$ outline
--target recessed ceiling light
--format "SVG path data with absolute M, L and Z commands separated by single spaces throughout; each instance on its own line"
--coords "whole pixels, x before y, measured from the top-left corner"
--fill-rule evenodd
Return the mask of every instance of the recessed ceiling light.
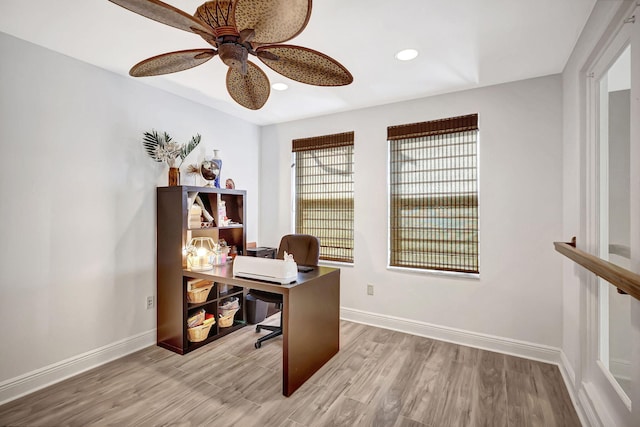
M 414 49 L 406 49 L 396 53 L 395 58 L 402 61 L 406 61 L 411 60 L 417 57 L 418 55 L 418 51 Z
M 275 83 L 273 84 L 272 85 L 272 89 L 276 90 L 277 91 L 283 91 L 288 89 L 288 85 L 284 83 Z

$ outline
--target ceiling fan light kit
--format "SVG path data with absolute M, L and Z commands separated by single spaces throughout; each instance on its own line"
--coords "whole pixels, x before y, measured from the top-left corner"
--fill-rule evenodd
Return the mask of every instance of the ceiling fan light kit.
M 298 82 L 319 86 L 341 86 L 350 84 L 354 79 L 349 71 L 334 59 L 320 52 L 304 47 L 282 44 L 301 33 L 307 25 L 311 12 L 312 0 L 224 0 L 208 1 L 198 7 L 194 17 L 159 0 L 108 0 L 133 12 L 167 25 L 197 34 L 213 47 L 213 49 L 196 49 L 171 52 L 145 59 L 132 67 L 129 74 L 135 77 L 155 76 L 182 71 L 201 65 L 217 55 L 228 68 L 226 79 L 226 87 L 232 99 L 244 107 L 254 110 L 260 109 L 269 98 L 270 88 L 268 77 L 259 67 L 249 60 L 249 54 L 256 57 L 275 72 Z

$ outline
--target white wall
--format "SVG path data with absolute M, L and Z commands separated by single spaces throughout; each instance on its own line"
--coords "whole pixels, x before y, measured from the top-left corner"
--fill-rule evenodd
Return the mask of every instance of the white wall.
M 0 137 L 2 152 L 0 181 L 0 390 L 14 379 L 87 352 L 147 333 L 149 344 L 155 342 L 156 311 L 145 309 L 146 295 L 155 295 L 155 187 L 167 185 L 167 167 L 152 161 L 143 150 L 141 140 L 144 131 L 154 129 L 169 132 L 178 142 L 185 142 L 196 133 L 202 134 L 202 143 L 184 164 L 195 163 L 214 148 L 221 148 L 224 163 L 221 178 L 233 177 L 238 187 L 248 192 L 248 241 L 257 239 L 259 127 L 220 112 L 152 88 L 131 78 L 122 77 L 0 33 Z
M 563 238 L 561 226 L 562 134 L 561 76 L 541 78 L 506 84 L 265 127 L 262 131 L 259 244 L 277 246 L 281 235 L 291 231 L 291 139 L 355 130 L 355 261 L 353 267 L 342 268 L 341 304 L 344 308 L 420 322 L 544 346 L 559 347 L 561 343 L 562 302 L 561 283 L 561 257 L 554 251 L 552 242 Z M 387 147 L 386 136 L 387 126 L 475 113 L 480 115 L 480 280 L 410 273 L 401 273 L 387 270 Z M 366 283 L 375 285 L 375 296 L 366 296 Z

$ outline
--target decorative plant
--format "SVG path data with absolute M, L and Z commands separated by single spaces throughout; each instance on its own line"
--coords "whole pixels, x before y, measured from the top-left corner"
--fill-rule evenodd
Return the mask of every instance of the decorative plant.
M 156 162 L 166 162 L 170 168 L 177 167 L 179 168 L 184 160 L 189 154 L 200 142 L 201 138 L 201 134 L 194 135 L 187 144 L 181 144 L 173 141 L 169 134 L 165 132 L 161 134 L 154 130 L 153 131 L 144 133 L 143 145 L 148 155 Z M 177 157 L 181 159 L 180 163 L 176 167 L 176 161 Z
M 194 179 L 194 183 L 197 179 L 197 176 L 200 176 L 200 166 L 197 164 L 189 164 L 186 168 L 186 174 Z
M 186 173 L 189 175 L 199 175 L 200 173 L 200 166 L 196 164 L 191 164 L 187 166 L 187 168 Z

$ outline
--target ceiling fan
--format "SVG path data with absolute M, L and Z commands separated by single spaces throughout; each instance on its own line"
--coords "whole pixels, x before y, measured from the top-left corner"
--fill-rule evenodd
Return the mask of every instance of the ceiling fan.
M 201 37 L 214 48 L 185 50 L 167 53 L 145 59 L 132 67 L 129 74 L 136 77 L 161 75 L 186 70 L 202 64 L 217 55 L 229 67 L 226 76 L 226 87 L 232 98 L 241 105 L 252 110 L 260 109 L 268 99 L 270 91 L 269 81 L 265 73 L 256 65 L 247 59 L 249 55 L 255 56 L 274 71 L 293 80 L 311 85 L 324 86 L 339 86 L 351 84 L 353 78 L 349 71 L 337 61 L 322 53 L 308 48 L 282 43 L 300 34 L 307 25 L 312 10 L 312 0 L 224 0 L 208 1 L 199 6 L 193 16 L 159 0 L 108 0 L 118 5 L 146 17 L 182 30 L 192 32 Z

